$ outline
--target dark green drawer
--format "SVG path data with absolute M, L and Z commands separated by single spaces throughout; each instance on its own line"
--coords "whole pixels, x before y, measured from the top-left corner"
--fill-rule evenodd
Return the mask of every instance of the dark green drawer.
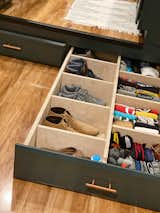
M 123 169 L 102 163 L 98 163 L 88 160 L 75 158 L 70 156 L 65 155 L 43 150 L 36 148 L 26 146 L 17 144 L 15 150 L 15 160 L 14 177 L 25 180 L 44 184 L 66 189 L 87 194 L 90 194 L 102 197 L 108 199 L 133 205 L 158 211 L 160 211 L 160 178 L 128 170 Z
M 67 51 L 67 47 L 65 43 L 50 40 L 29 36 L 6 31 L 0 30 L 0 54 L 1 54 L 18 58 L 35 62 L 37 62 L 53 66 L 60 66 L 64 59 L 66 51 Z

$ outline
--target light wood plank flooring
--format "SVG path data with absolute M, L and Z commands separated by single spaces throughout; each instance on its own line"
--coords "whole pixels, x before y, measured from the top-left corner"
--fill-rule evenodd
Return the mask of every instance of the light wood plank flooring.
M 19 213 L 96 213 L 106 213 L 110 212 L 115 213 L 153 213 L 153 211 L 146 210 L 98 198 L 51 187 L 13 179 L 14 148 L 15 143 L 23 143 L 44 100 L 50 88 L 54 81 L 58 71 L 58 69 L 47 66 L 6 57 L 0 55 L 0 213 L 10 212 Z
M 68 12 L 74 0 L 22 0 L 12 0 L 12 5 L 9 9 L 5 10 L 1 10 L 0 13 L 12 16 L 14 16 L 31 20 L 49 24 L 57 26 L 59 26 L 72 29 L 91 33 L 110 37 L 115 38 L 132 41 L 138 43 L 139 43 L 143 42 L 143 38 L 140 36 L 131 35 L 126 33 L 121 33 L 116 31 L 99 29 L 100 28 L 95 27 L 83 26 L 84 25 L 75 24 L 69 21 L 66 21 L 64 18 Z M 134 0 L 129 0 L 132 1 L 136 1 Z

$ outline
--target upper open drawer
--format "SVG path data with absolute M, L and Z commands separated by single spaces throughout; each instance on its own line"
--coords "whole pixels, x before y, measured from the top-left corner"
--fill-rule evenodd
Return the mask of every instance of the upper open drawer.
M 53 66 L 60 66 L 64 58 L 67 49 L 65 43 L 39 38 L 11 32 L 0 30 L 0 53 L 9 56 L 11 56 L 26 60 L 43 63 L 46 64 Z

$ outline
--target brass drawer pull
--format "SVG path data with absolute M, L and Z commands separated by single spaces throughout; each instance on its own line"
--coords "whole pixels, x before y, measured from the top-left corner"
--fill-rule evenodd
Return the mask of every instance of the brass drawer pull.
M 8 44 L 3 44 L 2 46 L 5 48 L 16 50 L 20 51 L 21 50 L 23 49 L 20 47 Z
M 108 189 L 107 187 L 103 187 L 95 184 L 95 180 L 93 180 L 92 183 L 86 183 L 86 185 L 89 189 L 90 188 L 94 189 L 108 192 L 116 194 L 117 192 L 117 190 L 116 189 L 112 189 L 112 187 L 110 183 Z

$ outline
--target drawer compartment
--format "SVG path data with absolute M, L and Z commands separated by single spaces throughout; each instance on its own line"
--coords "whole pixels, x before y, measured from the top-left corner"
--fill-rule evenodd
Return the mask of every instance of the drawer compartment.
M 66 44 L 61 42 L 53 41 L 45 39 L 38 38 L 25 35 L 22 35 L 11 32 L 0 30 L 0 54 L 5 54 L 3 55 L 11 56 L 30 61 L 43 63 L 46 64 L 53 66 L 60 66 L 64 58 L 67 48 Z
M 61 154 L 40 149 L 17 144 L 15 151 L 15 165 L 14 176 L 21 179 L 44 184 L 66 189 L 87 194 L 99 196 L 104 198 L 126 203 L 146 208 L 155 210 L 156 211 L 160 211 L 159 199 L 160 195 L 160 179 L 156 177 L 152 176 L 146 175 L 128 170 L 124 170 L 120 168 L 101 163 L 94 162 L 89 160 L 71 157 L 64 154 Z M 98 186 L 98 190 L 93 186 L 94 184 Z M 94 179 L 95 183 L 92 183 Z M 104 190 L 106 186 L 107 190 Z M 113 189 L 113 191 L 109 189 Z

